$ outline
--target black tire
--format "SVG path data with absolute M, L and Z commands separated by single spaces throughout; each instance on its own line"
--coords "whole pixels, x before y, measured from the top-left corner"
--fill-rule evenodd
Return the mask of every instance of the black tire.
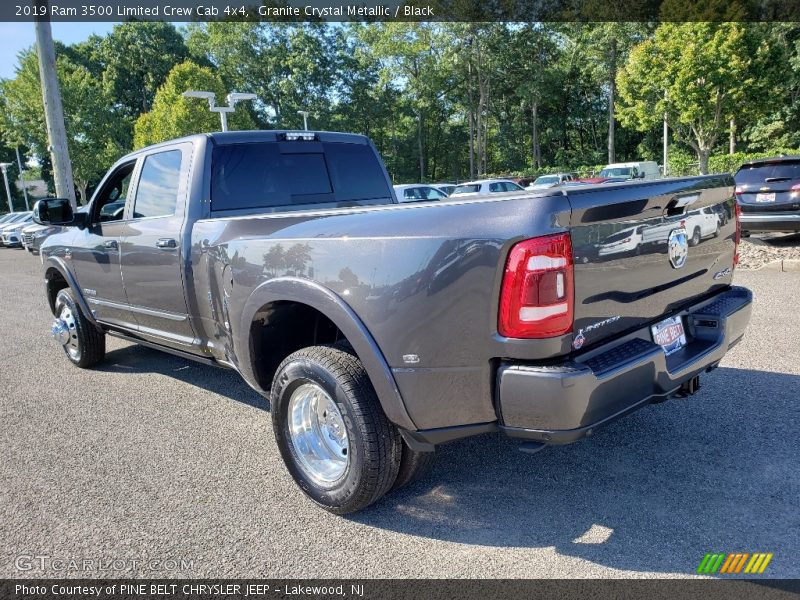
M 419 452 L 412 449 L 403 441 L 402 448 L 402 456 L 398 474 L 394 484 L 391 490 L 396 490 L 412 484 L 426 477 L 432 469 L 435 457 L 435 452 Z
M 693 232 L 692 238 L 690 239 L 689 244 L 689 245 L 694 246 L 700 245 L 699 244 L 701 240 L 701 231 L 699 227 L 696 227 Z
M 297 484 L 318 505 L 335 514 L 347 514 L 363 509 L 376 501 L 388 492 L 396 480 L 401 461 L 402 441 L 398 432 L 384 414 L 372 385 L 359 359 L 340 347 L 324 346 L 312 346 L 293 353 L 280 364 L 273 381 L 270 396 L 274 435 L 284 463 Z M 313 480 L 303 468 L 289 430 L 288 409 L 293 392 L 302 385 L 311 383 L 319 386 L 335 403 L 341 415 L 348 437 L 347 467 L 338 479 L 323 486 Z
M 105 334 L 97 329 L 85 318 L 76 301 L 73 291 L 68 287 L 58 292 L 55 303 L 55 313 L 58 318 L 67 307 L 74 317 L 74 327 L 70 327 L 70 334 L 77 347 L 77 351 L 71 351 L 68 345 L 63 346 L 67 357 L 72 363 L 81 368 L 88 368 L 103 360 L 106 351 Z

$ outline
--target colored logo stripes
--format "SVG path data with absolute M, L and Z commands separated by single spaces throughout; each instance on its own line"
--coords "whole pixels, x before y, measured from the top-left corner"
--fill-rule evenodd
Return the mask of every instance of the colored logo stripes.
M 773 557 L 773 553 L 730 553 L 726 554 L 722 553 L 707 553 L 697 568 L 697 574 L 737 574 L 741 573 L 750 574 L 762 574 Z

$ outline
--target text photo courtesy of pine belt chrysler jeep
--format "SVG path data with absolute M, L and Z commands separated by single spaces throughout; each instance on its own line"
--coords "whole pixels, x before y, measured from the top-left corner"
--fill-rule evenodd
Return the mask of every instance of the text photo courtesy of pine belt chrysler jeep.
M 525 451 L 576 441 L 608 422 L 649 403 L 696 393 L 700 374 L 717 367 L 729 348 L 741 340 L 750 317 L 751 292 L 731 285 L 740 238 L 730 175 L 665 179 L 404 204 L 398 202 L 381 159 L 369 139 L 359 135 L 321 132 L 255 131 L 197 135 L 145 148 L 121 159 L 102 180 L 86 211 L 74 212 L 66 199 L 44 199 L 35 206 L 36 222 L 65 227 L 45 240 L 41 249 L 47 297 L 55 318 L 51 333 L 74 365 L 87 369 L 103 359 L 108 334 L 208 364 L 235 369 L 250 386 L 269 399 L 275 439 L 287 468 L 303 492 L 325 509 L 341 514 L 359 510 L 423 474 L 437 444 L 497 430 L 518 440 Z M 597 258 L 597 250 L 625 230 L 658 227 L 666 233 L 637 252 Z M 691 245 L 687 214 L 708 208 L 729 217 L 718 221 L 718 232 Z

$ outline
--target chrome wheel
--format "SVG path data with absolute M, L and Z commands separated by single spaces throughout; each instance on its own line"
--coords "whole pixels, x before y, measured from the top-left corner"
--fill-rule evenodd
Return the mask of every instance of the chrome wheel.
M 291 444 L 299 466 L 309 478 L 319 485 L 326 486 L 335 482 L 345 475 L 349 462 L 349 442 L 346 427 L 337 405 L 326 391 L 316 383 L 303 383 L 291 395 L 288 406 L 288 427 Z
M 69 306 L 64 305 L 61 309 L 59 316 L 69 335 L 68 340 L 63 344 L 66 351 L 72 359 L 78 361 L 81 354 L 75 316 Z

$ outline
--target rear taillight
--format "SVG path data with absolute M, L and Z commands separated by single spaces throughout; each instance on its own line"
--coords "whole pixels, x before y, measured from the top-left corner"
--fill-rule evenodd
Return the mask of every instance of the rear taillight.
M 570 234 L 564 233 L 525 240 L 512 247 L 507 260 L 501 288 L 498 331 L 502 336 L 516 338 L 546 338 L 565 334 L 572 330 L 574 315 L 573 264 Z
M 800 190 L 800 184 L 794 184 L 790 187 L 790 191 L 792 195 L 792 196 L 796 196 Z
M 735 195 L 740 195 L 744 192 L 744 188 L 741 186 L 736 186 L 734 191 L 735 193 Z
M 739 256 L 739 246 L 741 239 L 741 223 L 740 225 L 741 208 L 738 202 L 735 202 L 735 231 L 734 240 L 735 244 L 734 253 L 733 264 L 735 268 L 738 265 L 740 257 Z

